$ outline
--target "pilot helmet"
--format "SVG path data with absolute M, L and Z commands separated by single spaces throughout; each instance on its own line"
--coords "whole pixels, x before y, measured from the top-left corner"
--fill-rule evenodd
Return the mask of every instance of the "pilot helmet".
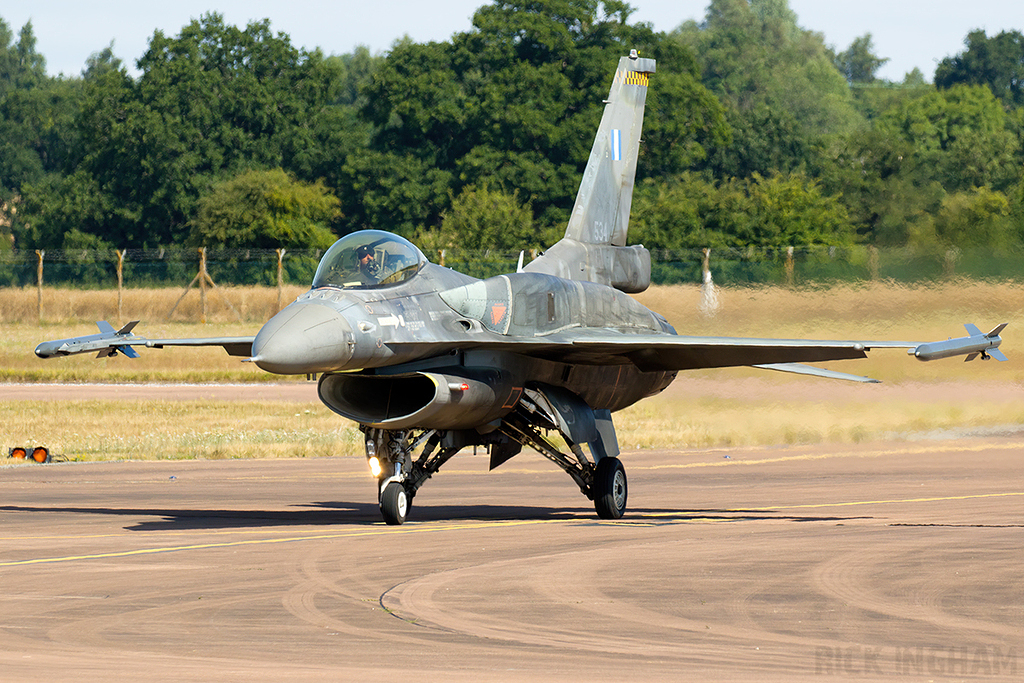
M 356 251 L 357 259 L 361 261 L 361 260 L 367 256 L 373 256 L 373 249 L 367 245 L 363 245 L 358 247 Z

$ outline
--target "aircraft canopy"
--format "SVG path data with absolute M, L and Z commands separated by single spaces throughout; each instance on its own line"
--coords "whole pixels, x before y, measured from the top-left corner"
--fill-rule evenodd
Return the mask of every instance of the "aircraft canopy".
M 388 232 L 376 230 L 365 230 L 352 233 L 338 240 L 325 254 L 318 267 L 312 283 L 313 288 L 330 287 L 345 289 L 362 289 L 384 287 L 407 281 L 414 276 L 426 262 L 426 258 L 419 249 L 406 239 Z

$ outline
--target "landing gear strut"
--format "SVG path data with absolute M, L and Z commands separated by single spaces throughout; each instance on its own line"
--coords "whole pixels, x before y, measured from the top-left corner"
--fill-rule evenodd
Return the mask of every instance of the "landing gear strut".
M 421 485 L 441 468 L 460 449 L 455 447 L 439 448 L 442 439 L 436 430 L 387 430 L 361 426 L 365 439 L 366 455 L 378 482 L 378 497 L 382 518 L 389 525 L 399 525 L 405 522 L 414 496 Z M 418 458 L 413 459 L 414 452 L 423 445 L 423 449 Z
M 586 497 L 594 502 L 597 515 L 602 519 L 618 520 L 624 515 L 627 504 L 627 480 L 623 466 L 617 456 L 619 452 L 609 410 L 594 411 L 579 396 L 551 386 L 534 389 L 527 388 L 513 410 L 489 431 L 389 430 L 362 425 L 368 462 L 377 480 L 379 505 L 383 520 L 390 526 L 405 523 L 417 490 L 464 446 L 486 445 L 491 453 L 491 470 L 518 453 L 522 446 L 529 446 L 556 464 L 572 478 Z M 546 435 L 552 430 L 558 433 L 568 447 L 569 453 L 564 453 Z M 590 457 L 582 449 L 583 442 L 589 445 Z
M 607 454 L 602 457 L 595 457 L 596 462 L 591 462 L 578 444 L 547 415 L 524 399 L 513 413 L 509 414 L 502 422 L 500 430 L 522 445 L 528 445 L 563 469 L 577 484 L 584 495 L 594 502 L 597 515 L 603 519 L 620 519 L 625 512 L 627 504 L 627 480 L 623 465 L 617 457 Z M 541 429 L 557 430 L 572 452 L 572 457 L 562 452 L 541 433 Z

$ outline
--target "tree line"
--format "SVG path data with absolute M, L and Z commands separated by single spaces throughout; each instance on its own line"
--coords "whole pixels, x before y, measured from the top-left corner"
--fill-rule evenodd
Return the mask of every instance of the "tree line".
M 214 12 L 193 21 L 173 37 L 155 32 L 133 78 L 110 45 L 92 55 L 79 77 L 48 77 L 29 22 L 16 34 L 0 18 L 0 249 L 144 249 L 173 246 L 322 248 L 349 231 L 372 227 L 398 232 L 431 251 L 445 248 L 513 250 L 547 247 L 562 234 L 600 117 L 614 63 L 632 48 L 659 61 L 651 82 L 632 216 L 631 240 L 658 249 L 866 245 L 915 248 L 1017 248 L 1024 240 L 1024 36 L 1019 32 L 969 33 L 962 52 L 941 61 L 930 84 L 917 69 L 895 83 L 875 76 L 887 59 L 876 55 L 869 33 L 839 52 L 820 35 L 802 28 L 786 0 L 711 0 L 704 19 L 664 33 L 630 19 L 633 9 L 621 0 L 495 0 L 475 11 L 471 29 L 443 42 L 398 41 L 383 55 L 359 48 L 343 56 L 299 48 L 264 20 L 236 28 Z

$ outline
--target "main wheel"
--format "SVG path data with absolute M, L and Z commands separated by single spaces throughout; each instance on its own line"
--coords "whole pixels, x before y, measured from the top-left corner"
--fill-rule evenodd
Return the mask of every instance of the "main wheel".
M 627 482 L 624 468 L 619 459 L 615 457 L 606 457 L 598 461 L 594 476 L 593 489 L 596 512 L 601 519 L 620 519 L 626 510 L 627 498 Z
M 401 525 L 406 519 L 410 501 L 405 487 L 399 482 L 391 481 L 380 494 L 380 508 L 383 519 L 389 525 Z

